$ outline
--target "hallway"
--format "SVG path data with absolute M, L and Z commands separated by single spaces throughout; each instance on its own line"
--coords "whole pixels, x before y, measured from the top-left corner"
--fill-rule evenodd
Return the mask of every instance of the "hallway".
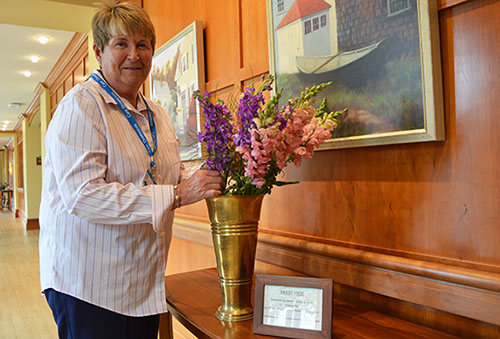
M 52 317 L 51 311 L 40 292 L 38 250 L 38 230 L 24 231 L 21 220 L 15 219 L 10 212 L 2 211 L 0 215 L 0 338 L 17 339 L 29 339 L 33 338 L 48 339 L 57 338 L 57 329 Z

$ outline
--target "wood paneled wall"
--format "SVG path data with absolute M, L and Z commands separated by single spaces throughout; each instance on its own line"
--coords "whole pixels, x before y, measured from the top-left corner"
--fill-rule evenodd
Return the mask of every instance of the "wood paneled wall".
M 56 64 L 48 76 L 45 82 L 50 91 L 50 104 L 51 116 L 52 116 L 58 104 L 66 93 L 76 84 L 84 81 L 89 76 L 88 53 L 88 38 L 86 34 L 76 33 Z
M 300 180 L 301 184 L 277 188 L 264 201 L 258 247 L 259 269 L 270 273 L 306 274 L 333 278 L 336 282 L 337 296 L 356 300 L 421 323 L 464 336 L 500 336 L 500 253 L 498 246 L 500 235 L 500 177 L 499 164 L 500 144 L 497 139 L 500 123 L 498 118 L 500 82 L 500 46 L 499 31 L 500 2 L 492 0 L 470 0 L 466 1 L 439 1 L 439 12 L 446 127 L 446 141 L 335 150 L 319 152 L 299 168 L 289 167 L 285 172 L 285 180 Z M 212 1 L 178 0 L 168 1 L 144 0 L 143 5 L 150 14 L 157 29 L 158 47 L 195 20 L 203 21 L 204 28 L 207 89 L 224 96 L 261 74 L 269 71 L 265 0 Z M 200 253 L 211 246 L 206 209 L 204 202 L 181 208 L 176 217 L 174 236 L 200 246 Z M 175 260 L 189 261 L 193 268 L 198 267 L 196 251 L 188 258 L 177 256 L 185 242 L 174 242 L 169 260 L 170 271 L 177 271 Z M 188 269 L 184 262 L 181 269 Z

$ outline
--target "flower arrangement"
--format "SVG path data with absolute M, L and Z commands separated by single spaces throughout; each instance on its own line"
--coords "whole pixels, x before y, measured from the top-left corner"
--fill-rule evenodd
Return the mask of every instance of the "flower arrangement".
M 4 190 L 8 188 L 9 186 L 10 185 L 6 182 L 0 182 L 0 190 Z
M 258 90 L 252 85 L 246 87 L 233 113 L 227 105 L 219 98 L 215 104 L 210 101 L 211 94 L 207 92 L 203 95 L 195 91 L 195 98 L 200 102 L 205 119 L 204 131 L 198 134 L 198 140 L 205 143 L 208 157 L 205 161 L 206 168 L 219 171 L 226 180 L 226 187 L 222 195 L 256 195 L 270 193 L 273 186 L 280 186 L 298 182 L 285 182 L 277 180 L 278 176 L 288 164 L 293 162 L 296 166 L 300 166 L 302 160 L 311 158 L 315 149 L 331 137 L 331 131 L 337 127 L 337 118 L 346 111 L 326 112 L 326 99 L 317 110 L 312 105 L 317 94 L 331 83 L 320 84 L 304 90 L 299 97 L 288 101 L 287 105 L 279 106 L 282 90 L 278 91 L 266 104 L 263 92 L 272 90 L 273 76 L 264 77 Z

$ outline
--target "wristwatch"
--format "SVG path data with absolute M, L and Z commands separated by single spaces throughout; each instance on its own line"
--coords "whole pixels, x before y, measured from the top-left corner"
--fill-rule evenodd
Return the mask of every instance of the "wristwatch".
M 177 191 L 178 186 L 176 185 L 174 185 L 174 200 L 175 208 L 180 208 L 181 206 L 181 200 L 180 196 Z

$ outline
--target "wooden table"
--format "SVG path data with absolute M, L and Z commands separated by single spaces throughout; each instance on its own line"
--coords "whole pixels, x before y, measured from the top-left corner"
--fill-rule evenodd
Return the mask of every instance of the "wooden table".
M 277 338 L 270 336 L 265 336 L 253 334 L 253 320 L 238 322 L 222 322 L 215 317 L 215 313 L 221 302 L 221 297 L 216 268 L 202 270 L 167 276 L 165 280 L 167 305 L 170 312 L 168 316 L 164 316 L 160 326 L 160 338 L 169 338 L 172 332 L 171 325 L 171 314 L 198 338 L 229 338 L 233 339 L 262 338 Z M 456 338 L 437 331 L 376 312 L 363 309 L 353 305 L 334 299 L 333 313 L 332 338 L 412 338 Z
M 2 210 L 5 208 L 8 208 L 9 212 L 11 210 L 12 200 L 12 193 L 13 193 L 12 189 L 10 189 L 0 190 L 2 198 L 1 200 Z

